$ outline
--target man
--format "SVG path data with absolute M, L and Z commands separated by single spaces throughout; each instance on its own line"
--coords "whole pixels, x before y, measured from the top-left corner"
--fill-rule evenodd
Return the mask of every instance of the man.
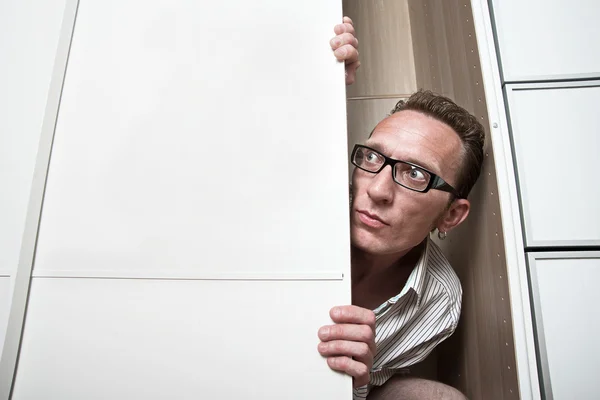
M 467 196 L 479 176 L 483 159 L 484 129 L 476 118 L 447 98 L 428 92 L 418 91 L 406 101 L 399 102 L 390 115 L 378 123 L 365 145 L 355 145 L 351 158 L 353 164 L 351 218 L 353 305 L 336 307 L 329 312 L 334 324 L 320 328 L 318 350 L 326 359 L 331 368 L 351 375 L 354 380 L 355 398 L 382 399 L 466 399 L 458 390 L 437 382 L 412 377 L 407 374 L 407 368 L 425 359 L 434 347 L 453 333 L 459 321 L 462 291 L 459 280 L 440 250 L 429 238 L 429 233 L 437 230 L 440 239 L 465 220 L 471 208 Z M 335 27 L 336 36 L 330 43 L 336 57 L 346 63 L 347 84 L 353 83 L 358 64 L 358 46 L 351 20 L 345 17 L 344 23 Z

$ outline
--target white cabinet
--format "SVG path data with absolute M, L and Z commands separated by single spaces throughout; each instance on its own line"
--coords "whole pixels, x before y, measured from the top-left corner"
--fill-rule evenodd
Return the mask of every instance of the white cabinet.
M 597 306 L 600 302 L 600 292 L 597 287 L 597 283 L 600 279 L 600 252 L 572 252 L 568 253 L 530 253 L 528 257 L 535 314 L 539 359 L 542 368 L 543 386 L 547 400 L 597 399 L 598 358 L 600 360 L 600 344 L 597 339 L 600 335 L 600 322 L 597 311 Z
M 332 57 L 328 42 L 342 15 L 338 1 L 283 2 L 279 0 L 212 2 L 152 0 L 100 1 L 68 1 L 72 14 L 79 8 L 46 189 L 44 185 L 48 163 L 43 161 L 33 196 L 39 204 L 47 188 L 38 237 L 38 219 L 28 221 L 31 258 L 36 250 L 36 264 L 22 261 L 20 286 L 15 295 L 25 315 L 25 300 L 29 300 L 25 325 L 11 315 L 12 361 L 3 355 L 0 365 L 0 398 L 30 398 L 206 397 L 211 398 L 350 398 L 350 378 L 330 372 L 316 351 L 316 328 L 327 321 L 330 305 L 350 302 L 343 69 Z M 483 174 L 471 195 L 473 216 L 445 242 L 464 287 L 463 318 L 438 369 L 440 378 L 465 392 L 469 398 L 539 400 L 532 320 L 514 173 L 488 1 L 385 0 L 381 1 L 346 0 L 344 4 L 364 17 L 355 18 L 363 62 L 357 84 L 350 88 L 350 136 L 365 136 L 396 101 L 420 86 L 443 92 L 473 112 L 489 130 Z M 58 69 L 57 91 L 50 99 L 43 138 L 48 142 L 38 161 L 49 156 L 64 67 Z M 63 52 L 69 50 L 71 16 L 64 25 Z M 538 120 L 557 114 L 554 110 L 541 112 L 529 103 Z M 270 371 L 265 385 L 252 383 L 263 370 Z M 258 329 L 272 320 L 278 322 L 271 332 Z M 204 382 L 215 383 L 224 390 L 206 389 Z M 27 216 L 40 215 L 34 201 Z M 395 66 L 381 64 L 390 60 L 391 48 Z M 501 20 L 504 35 L 511 24 Z M 395 74 L 372 74 L 382 68 Z M 12 380 L 18 350 L 19 368 Z M 554 199 L 541 193 L 542 204 Z M 567 234 L 555 243 L 568 243 Z M 542 67 L 561 66 L 550 61 Z
M 69 1 L 63 24 L 67 33 L 60 43 L 72 43 L 63 84 L 51 96 L 46 113 L 57 120 L 41 133 L 43 142 L 53 140 L 36 243 L 30 236 L 36 254 L 31 279 L 15 289 L 16 296 L 29 299 L 12 399 L 152 398 L 299 399 L 314 397 L 345 399 L 352 397 L 351 377 L 333 372 L 317 351 L 318 327 L 330 323 L 329 308 L 350 303 L 350 242 L 348 215 L 347 147 L 344 66 L 333 57 L 329 44 L 333 26 L 342 20 L 341 1 L 308 0 L 291 6 L 279 0 L 212 2 L 159 0 Z M 8 396 L 15 362 L 4 356 L 0 370 L 0 396 Z M 284 53 L 292 46 L 302 56 L 292 62 Z M 30 210 L 30 218 L 38 218 L 41 210 Z M 35 173 L 45 176 L 45 164 Z
M 507 93 L 523 214 L 527 246 L 555 246 L 596 245 L 600 244 L 600 188 L 597 178 L 600 167 L 600 133 L 600 113 L 597 108 L 600 103 L 600 81 L 528 85 L 506 85 Z
M 493 0 L 493 7 L 498 42 L 504 78 L 505 82 L 592 77 L 600 77 L 600 25 L 598 21 L 600 17 L 600 2 L 593 0 L 568 1 L 564 0 Z

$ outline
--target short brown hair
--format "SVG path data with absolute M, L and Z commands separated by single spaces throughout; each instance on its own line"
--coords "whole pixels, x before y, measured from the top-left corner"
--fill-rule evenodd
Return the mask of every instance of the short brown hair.
M 477 118 L 448 98 L 427 90 L 419 90 L 407 99 L 398 102 L 390 114 L 406 110 L 412 110 L 431 117 L 451 127 L 458 134 L 463 146 L 462 164 L 459 171 L 456 186 L 457 191 L 466 198 L 479 177 L 483 161 L 485 134 L 484 128 Z

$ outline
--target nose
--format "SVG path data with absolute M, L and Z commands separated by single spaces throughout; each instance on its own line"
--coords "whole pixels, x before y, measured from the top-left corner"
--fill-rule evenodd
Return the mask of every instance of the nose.
M 374 175 L 367 189 L 367 193 L 372 200 L 377 203 L 388 204 L 392 202 L 394 194 L 394 186 L 395 184 L 392 177 L 391 166 L 387 165 L 378 173 Z

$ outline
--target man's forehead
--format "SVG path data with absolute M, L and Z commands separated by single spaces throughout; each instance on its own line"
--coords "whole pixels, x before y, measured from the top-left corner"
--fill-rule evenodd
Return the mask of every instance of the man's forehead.
M 379 126 L 374 129 L 374 130 L 365 144 L 376 148 L 383 151 L 393 151 L 393 148 L 397 146 L 398 142 L 405 142 L 409 140 L 410 136 L 414 136 L 424 138 L 428 135 L 417 130 L 407 129 L 401 127 Z
M 418 111 L 408 110 L 404 110 L 388 116 L 379 122 L 375 127 L 372 133 L 373 134 L 379 131 L 384 131 L 392 133 L 407 133 L 427 138 L 431 138 L 442 131 L 446 131 L 441 135 L 445 137 L 445 133 L 453 132 L 451 127 L 435 118 Z
M 457 151 L 462 147 L 459 136 L 448 125 L 433 118 L 417 112 L 406 110 L 390 116 L 381 121 L 375 128 L 372 134 L 365 144 L 378 150 L 392 158 L 400 158 L 406 161 L 410 161 L 438 171 L 448 168 L 454 169 L 458 164 L 460 157 L 456 156 Z

